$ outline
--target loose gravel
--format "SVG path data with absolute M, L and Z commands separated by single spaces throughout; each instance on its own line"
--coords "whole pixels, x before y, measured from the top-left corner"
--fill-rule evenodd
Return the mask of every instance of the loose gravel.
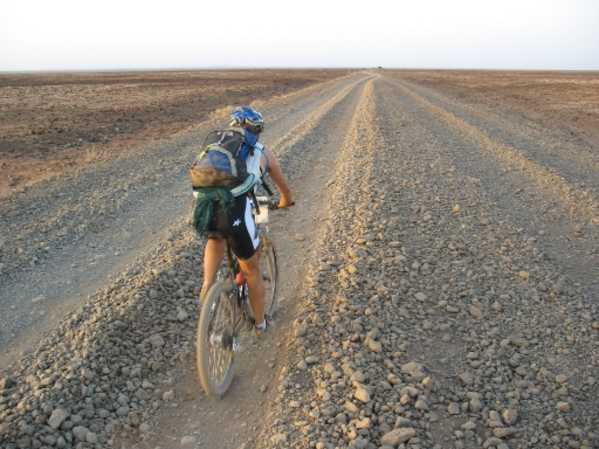
M 136 439 L 150 433 L 151 419 L 160 408 L 175 406 L 179 398 L 175 394 L 173 371 L 176 366 L 189 362 L 189 355 L 194 351 L 193 344 L 199 293 L 202 243 L 192 233 L 186 213 L 183 218 L 178 214 L 174 224 L 161 231 L 163 236 L 148 253 L 142 255 L 105 288 L 90 297 L 80 309 L 68 315 L 59 327 L 42 340 L 36 350 L 23 358 L 0 379 L 0 446 L 4 449 L 36 447 L 118 447 L 130 434 Z M 363 75 L 324 88 L 329 98 L 299 97 L 294 104 L 304 108 L 297 111 L 293 131 L 296 144 L 301 136 L 309 136 L 318 124 L 338 105 L 352 98 L 364 79 Z M 273 144 L 283 166 L 292 168 L 291 178 L 295 180 L 295 172 L 308 170 L 297 162 L 303 159 L 290 154 L 294 144 L 283 144 L 290 118 L 286 117 L 274 124 L 265 142 Z M 180 444 L 191 444 L 189 438 Z
M 456 144 L 447 145 L 444 132 L 406 88 L 379 78 L 370 85 L 347 139 L 336 176 L 340 183 L 331 203 L 327 231 L 321 236 L 318 263 L 314 263 L 288 349 L 289 361 L 279 373 L 279 390 L 257 447 L 376 448 L 590 448 L 599 446 L 599 416 L 597 370 L 599 363 L 599 310 L 584 286 L 571 279 L 568 266 L 546 256 L 542 240 L 514 223 L 494 200 L 489 181 L 472 176 L 464 159 L 471 155 Z
M 421 100 L 410 86 L 379 76 L 366 82 L 337 159 L 321 226 L 313 231 L 313 250 L 303 287 L 296 292 L 298 313 L 277 363 L 276 381 L 269 386 L 267 411 L 258 439 L 243 448 L 391 449 L 446 448 L 599 448 L 599 379 L 599 310 L 590 278 L 594 267 L 582 266 L 598 243 L 593 225 L 594 190 L 586 210 L 577 189 L 572 196 L 553 195 L 552 187 L 539 188 L 538 172 L 522 166 L 505 167 L 505 161 L 491 152 L 507 148 L 488 145 L 483 128 L 464 133 L 459 121 L 449 120 L 442 103 Z M 14 371 L 0 379 L 0 448 L 109 447 L 115 444 L 114 435 L 148 433 L 156 411 L 178 400 L 171 371 L 190 353 L 198 287 L 199 245 L 184 222 L 173 223 L 155 249 L 72 316 Z M 306 146 L 310 135 L 354 91 L 349 85 L 329 97 L 290 133 L 300 133 Z M 559 229 L 574 229 L 582 223 L 586 253 L 555 238 Z M 538 230 L 542 210 L 559 219 L 555 225 Z M 203 447 L 195 435 L 180 435 L 180 447 Z M 283 146 L 292 136 L 279 133 L 283 161 L 294 146 Z M 580 206 L 570 214 L 564 213 L 564 198 Z M 492 173 L 505 173 L 513 183 L 502 183 L 502 177 Z M 564 252 L 564 258 L 554 257 L 556 248 Z M 543 168 L 543 161 L 535 158 L 534 165 Z M 521 206 L 534 198 L 531 208 Z
M 162 231 L 187 212 L 190 201 L 186 168 L 191 157 L 207 131 L 225 123 L 231 108 L 225 108 L 214 113 L 212 119 L 176 136 L 172 136 L 132 155 L 98 165 L 62 178 L 43 183 L 7 200 L 0 201 L 0 226 L 3 230 L 0 240 L 0 301 L 6 310 L 0 317 L 0 346 L 11 347 L 31 330 L 51 328 L 68 311 L 105 284 L 108 276 L 118 276 L 135 258 L 163 238 Z M 271 119 L 265 135 L 268 144 L 275 143 L 299 123 L 305 123 L 306 117 L 336 96 L 347 87 L 355 84 L 364 75 L 355 75 L 342 78 L 267 101 L 257 101 L 256 105 Z M 17 356 L 13 354 L 5 360 L 0 358 L 1 363 L 7 363 Z

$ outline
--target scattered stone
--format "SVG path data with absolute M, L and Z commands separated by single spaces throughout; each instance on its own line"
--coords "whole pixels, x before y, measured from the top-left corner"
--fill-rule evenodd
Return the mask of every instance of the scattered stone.
M 302 337 L 306 335 L 308 331 L 308 324 L 305 322 L 300 323 L 295 330 L 295 336 L 298 337 Z
M 53 429 L 58 429 L 62 423 L 68 416 L 68 412 L 65 410 L 61 408 L 56 408 L 52 413 L 49 419 L 48 420 L 48 425 Z
M 335 421 L 340 424 L 346 424 L 348 420 L 347 415 L 344 414 L 346 413 L 340 413 L 335 416 Z
M 305 360 L 300 360 L 302 361 L 298 362 L 297 367 L 299 370 L 306 370 L 308 367 L 308 365 Z
M 501 427 L 505 426 L 498 412 L 494 410 L 490 410 L 492 411 L 489 411 L 489 418 L 487 424 L 490 428 Z
M 82 441 L 86 441 L 86 438 L 89 431 L 86 427 L 82 426 L 74 426 L 72 430 L 73 435 L 79 440 Z
M 415 362 L 409 362 L 401 366 L 401 371 L 406 374 L 410 375 L 414 380 L 418 381 L 423 379 L 426 375 L 423 365 L 419 363 Z
M 427 299 L 427 295 L 422 292 L 419 292 L 414 295 L 417 300 L 423 302 L 421 301 L 425 301 Z
M 196 438 L 193 436 L 189 435 L 181 438 L 180 442 L 181 446 L 191 446 L 195 444 L 196 442 Z
M 469 308 L 469 312 L 472 317 L 476 319 L 480 319 L 482 316 L 482 312 L 479 306 L 471 305 Z
M 516 429 L 509 427 L 497 427 L 493 429 L 493 433 L 495 437 L 500 438 L 504 438 L 509 437 L 515 433 L 516 433 Z
M 430 392 L 432 391 L 434 386 L 432 378 L 430 376 L 426 376 L 421 382 L 421 384 L 425 391 Z
M 354 397 L 360 401 L 364 403 L 368 403 L 370 400 L 370 394 L 364 387 L 360 386 L 355 390 Z
M 459 375 L 459 378 L 463 384 L 467 386 L 473 384 L 474 380 L 474 378 L 472 374 L 468 372 L 464 372 Z
M 270 438 L 271 443 L 275 446 L 282 444 L 287 442 L 287 435 L 284 433 L 277 433 Z
M 177 316 L 177 320 L 180 322 L 186 321 L 188 319 L 189 315 L 184 309 L 180 308 L 178 310 Z
M 518 414 L 517 410 L 510 408 L 503 410 L 502 415 L 503 420 L 507 425 L 511 425 L 515 424 L 518 418 Z
M 414 407 L 419 410 L 425 411 L 429 409 L 428 405 L 426 401 L 422 399 L 418 399 L 415 403 Z
M 561 401 L 557 403 L 557 409 L 561 412 L 568 412 L 571 410 L 571 406 L 569 402 L 563 401 Z
M 455 403 L 456 402 L 451 402 L 448 406 L 448 413 L 451 415 L 456 415 L 460 414 L 460 408 L 459 404 Z
M 480 393 L 470 392 L 466 394 L 469 398 L 469 407 L 470 411 L 475 412 L 479 412 L 482 408 L 482 404 L 480 398 Z
M 165 342 L 163 338 L 160 334 L 153 334 L 149 339 L 150 344 L 155 348 L 160 348 L 164 346 Z
M 567 382 L 569 377 L 563 374 L 560 374 L 556 376 L 556 382 L 560 384 L 563 384 Z
M 16 386 L 16 382 L 10 377 L 4 377 L 0 376 L 0 391 L 6 390 L 12 388 Z
M 366 341 L 368 348 L 372 351 L 376 353 L 380 353 L 382 350 L 382 344 L 378 341 L 375 340 L 371 338 L 367 338 Z
M 359 408 L 352 402 L 350 401 L 346 401 L 344 405 L 344 409 L 350 413 L 353 414 L 355 414 L 359 412 Z
M 476 429 L 476 424 L 473 420 L 469 420 L 461 426 L 461 428 L 468 431 L 469 430 L 471 431 Z
M 312 365 L 318 363 L 319 359 L 317 356 L 313 355 L 306 357 L 305 361 L 307 365 Z
M 447 304 L 446 309 L 449 313 L 458 313 L 460 311 L 459 307 L 457 307 L 453 305 L 448 305 Z
M 86 441 L 91 444 L 95 444 L 98 442 L 98 438 L 96 433 L 89 431 L 88 431 L 85 437 Z
M 174 399 L 175 395 L 175 394 L 173 390 L 167 390 L 169 391 L 165 391 L 162 396 L 163 401 L 171 401 Z
M 382 444 L 394 447 L 400 444 L 408 441 L 412 438 L 416 436 L 416 430 L 413 428 L 399 428 L 385 434 L 381 439 Z
M 366 429 L 370 428 L 371 425 L 370 418 L 363 418 L 363 419 L 356 421 L 355 425 L 357 429 Z

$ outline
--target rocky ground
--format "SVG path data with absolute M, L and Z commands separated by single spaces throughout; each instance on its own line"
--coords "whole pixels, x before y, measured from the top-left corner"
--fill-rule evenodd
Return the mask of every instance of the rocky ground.
M 596 222 L 584 212 L 591 203 L 569 198 L 580 210 L 567 218 L 571 226 L 589 226 L 581 254 L 560 247 L 561 259 L 545 241 L 557 237 L 535 227 L 531 215 L 514 217 L 497 202 L 496 189 L 507 190 L 482 175 L 478 159 L 488 156 L 484 147 L 475 155 L 464 149 L 468 142 L 453 143 L 452 139 L 462 138 L 461 129 L 441 129 L 430 117 L 430 104 L 404 84 L 377 80 L 358 112 L 342 154 L 336 179 L 344 180 L 333 198 L 327 232 L 322 236 L 320 263 L 314 265 L 290 346 L 290 360 L 279 374 L 279 389 L 269 421 L 275 425 L 264 430 L 259 447 L 312 447 L 323 448 L 438 447 L 533 448 L 598 447 L 597 372 L 599 349 L 596 275 L 597 257 Z M 565 254 L 582 264 L 575 267 L 563 260 Z M 523 169 L 512 176 L 527 178 L 532 174 Z M 540 208 L 553 203 L 548 191 Z
M 293 102 L 303 101 L 301 120 L 281 121 L 268 142 L 277 150 L 298 194 L 298 209 L 273 217 L 273 236 L 279 244 L 285 279 L 277 327 L 267 340 L 251 343 L 241 357 L 240 377 L 224 400 L 205 398 L 193 381 L 193 336 L 201 243 L 194 239 L 184 218 L 175 220 L 146 254 L 90 299 L 82 311 L 71 315 L 32 353 L 5 374 L 0 385 L 0 447 L 251 448 L 582 448 L 599 447 L 599 312 L 597 203 L 599 180 L 589 149 L 557 130 L 545 130 L 540 140 L 538 124 L 478 110 L 396 74 L 364 74 L 332 85 L 320 101 L 295 99 L 284 106 L 293 115 Z
M 34 344 L 39 332 L 51 328 L 83 299 L 105 285 L 107 277 L 119 275 L 140 254 L 152 249 L 156 242 L 165 238 L 164 230 L 189 212 L 190 200 L 187 168 L 191 158 L 209 129 L 225 126 L 229 109 L 213 112 L 213 118 L 177 135 L 163 139 L 152 145 L 143 144 L 126 155 L 40 184 L 1 202 L 0 225 L 4 231 L 0 237 L 0 299 L 6 311 L 0 317 L 0 344 L 7 346 L 9 355 L 0 354 L 0 362 L 5 365 L 21 350 Z M 312 117 L 312 113 L 353 82 L 354 77 L 342 79 L 306 88 L 299 92 L 276 97 L 267 102 L 258 100 L 254 103 L 271 118 L 265 136 L 268 142 L 278 149 L 297 138 L 296 127 Z

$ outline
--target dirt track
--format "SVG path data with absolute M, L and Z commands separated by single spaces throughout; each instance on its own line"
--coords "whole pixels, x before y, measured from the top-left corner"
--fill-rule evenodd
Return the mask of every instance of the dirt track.
M 279 95 L 347 74 L 348 70 L 250 70 L 206 71 L 182 71 L 132 72 L 0 74 L 0 198 L 18 193 L 42 180 L 61 176 L 100 162 L 126 156 L 166 136 L 170 136 L 206 120 L 218 109 Z
M 599 295 L 599 177 L 595 153 L 560 130 L 539 129 L 538 123 L 477 107 L 402 78 L 402 73 L 358 74 L 264 104 L 266 116 L 277 117 L 264 140 L 278 153 L 298 195 L 298 208 L 274 217 L 273 233 L 284 262 L 283 306 L 274 332 L 263 342 L 248 340 L 238 380 L 224 400 L 206 399 L 193 380 L 193 343 L 200 246 L 188 228 L 184 163 L 196 138 L 213 124 L 144 152 L 150 171 L 136 171 L 125 162 L 85 177 L 65 180 L 77 194 L 59 214 L 53 201 L 61 190 L 49 190 L 25 212 L 14 211 L 7 223 L 22 229 L 32 216 L 42 217 L 29 229 L 31 240 L 44 235 L 36 249 L 58 241 L 65 252 L 50 251 L 39 270 L 17 272 L 2 291 L 2 308 L 14 300 L 15 307 L 3 319 L 3 329 L 26 329 L 26 299 L 45 314 L 70 295 L 86 289 L 93 296 L 43 341 L 38 350 L 7 373 L 12 381 L 0 397 L 0 442 L 9 447 L 71 446 L 83 438 L 82 447 L 167 448 L 175 447 L 238 448 L 296 447 L 525 448 L 597 447 L 599 422 L 599 312 L 596 299 Z M 58 407 L 68 415 L 56 431 L 44 424 Z M 97 260 L 98 270 L 92 273 L 88 264 L 94 253 L 106 254 Z M 57 295 L 37 299 L 38 286 Z M 62 224 L 63 236 L 42 213 Z

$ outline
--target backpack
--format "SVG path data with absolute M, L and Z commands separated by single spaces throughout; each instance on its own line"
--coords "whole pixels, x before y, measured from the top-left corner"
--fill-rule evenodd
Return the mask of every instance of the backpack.
M 233 188 L 242 184 L 248 176 L 246 165 L 246 160 L 253 145 L 247 142 L 244 130 L 230 129 L 210 131 L 203 144 L 203 150 L 197 155 L 190 168 L 190 175 L 193 189 L 208 187 L 224 187 Z

